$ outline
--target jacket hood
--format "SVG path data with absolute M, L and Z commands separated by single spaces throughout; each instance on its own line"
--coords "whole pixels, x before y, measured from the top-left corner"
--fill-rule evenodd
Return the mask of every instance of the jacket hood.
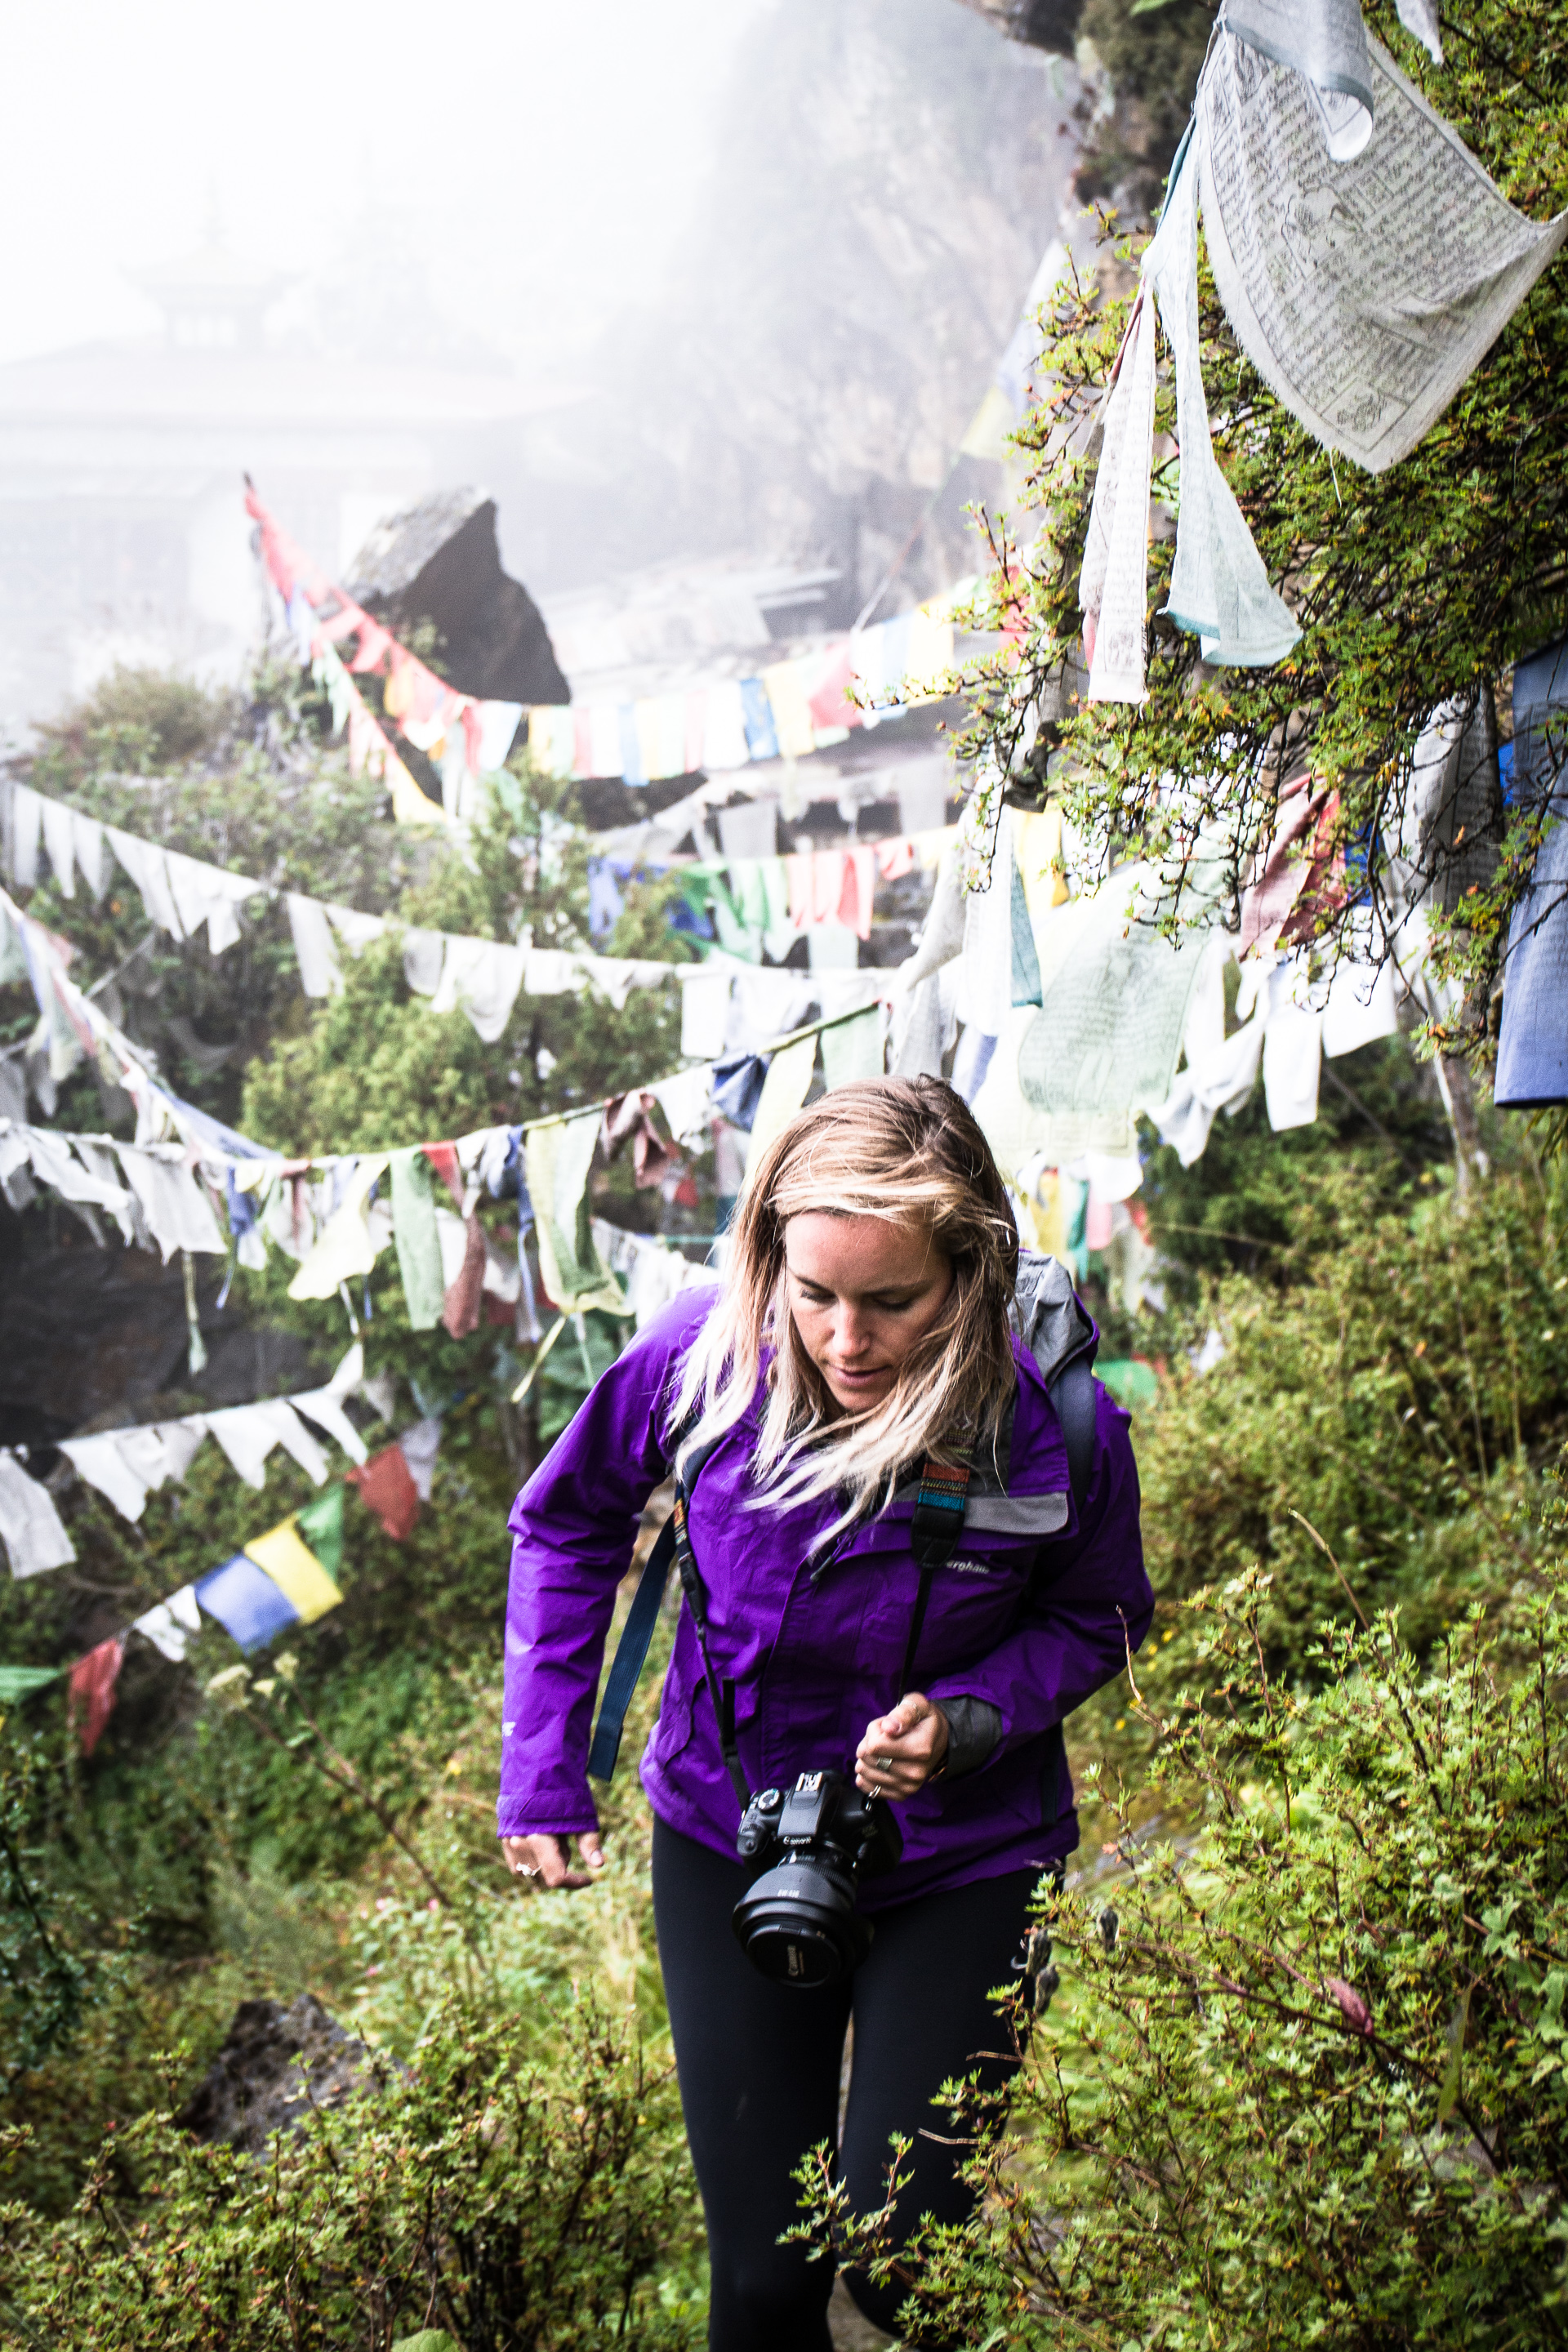
M 1051 1255 L 1020 1250 L 1014 1300 L 1009 1309 L 1009 1326 L 1033 1356 L 1047 1386 L 1072 1360 L 1087 1352 L 1091 1360 L 1099 1340 L 1095 1325 L 1079 1301 L 1068 1271 Z

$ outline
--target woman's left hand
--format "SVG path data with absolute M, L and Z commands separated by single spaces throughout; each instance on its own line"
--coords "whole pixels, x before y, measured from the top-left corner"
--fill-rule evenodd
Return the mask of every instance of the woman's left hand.
M 902 1801 L 911 1798 L 940 1768 L 949 1748 L 949 1724 L 941 1708 L 921 1693 L 907 1695 L 891 1712 L 870 1722 L 856 1753 L 856 1782 L 860 1790 Z

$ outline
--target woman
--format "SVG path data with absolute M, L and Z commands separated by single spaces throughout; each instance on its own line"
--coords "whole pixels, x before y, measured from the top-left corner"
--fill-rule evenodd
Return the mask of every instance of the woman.
M 691 1611 L 684 1607 L 642 1776 L 654 1814 L 655 1915 L 688 2131 L 709 2225 L 713 2352 L 827 2347 L 828 2266 L 776 2242 L 798 2214 L 792 2171 L 810 2147 L 836 2136 L 845 2028 L 854 2019 L 852 2078 L 838 2162 L 858 2210 L 882 2203 L 891 2132 L 914 2139 L 895 2228 L 962 2217 L 968 2201 L 930 2105 L 943 2080 L 976 2069 L 993 2084 L 1008 2074 L 988 1995 L 1019 1958 L 1033 1893 L 1078 1843 L 1060 1725 L 1068 1711 L 1120 1669 L 1151 1618 L 1127 1419 L 1094 1383 L 1097 1418 L 1077 1500 L 1047 1378 L 1094 1348 L 1094 1330 L 1051 1260 L 1031 1260 L 1027 1299 L 1006 1194 L 983 1135 L 959 1096 L 928 1077 L 843 1086 L 800 1114 L 762 1154 L 742 1204 L 723 1287 L 682 1294 L 605 1374 L 514 1507 L 499 1828 L 509 1865 L 552 1887 L 583 1885 L 605 1863 L 584 1768 L 603 1645 L 644 1502 L 677 1456 L 692 1471 L 687 1528 L 705 1594 L 712 1686 L 734 1685 L 734 1739 L 749 1789 L 792 1789 L 798 1774 L 835 1766 L 890 1801 L 903 1835 L 901 1860 L 858 1891 L 875 1939 L 854 1974 L 803 1990 L 760 1975 L 731 1933 L 731 1915 L 752 1878 L 735 1856 L 740 1812 Z M 957 1465 L 963 1526 L 922 1585 L 911 1523 L 926 1463 Z M 861 2308 L 889 2329 L 900 2294 L 850 2279 Z

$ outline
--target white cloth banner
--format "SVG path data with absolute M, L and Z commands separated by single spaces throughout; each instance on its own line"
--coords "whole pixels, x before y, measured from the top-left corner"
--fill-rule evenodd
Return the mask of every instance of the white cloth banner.
M 523 982 L 525 966 L 532 961 L 529 948 L 472 938 L 451 937 L 447 940 L 445 960 L 431 1006 L 433 1013 L 447 1013 L 460 1005 L 481 1041 L 493 1044 L 503 1034 Z
M 1376 967 L 1346 961 L 1335 968 L 1323 1013 L 1322 1052 L 1333 1059 L 1398 1033 L 1398 1003 L 1401 991 L 1394 961 L 1387 958 Z
M 71 811 L 66 805 L 45 797 L 41 805 L 43 838 L 58 888 L 67 899 L 75 899 L 74 830 Z
M 704 1066 L 654 1083 L 649 1090 L 655 1094 L 675 1142 L 689 1148 L 706 1142 L 711 1114 L 711 1068 Z
M 187 1584 L 133 1621 L 133 1629 L 142 1633 L 170 1663 L 183 1663 L 191 1639 L 201 1631 L 201 1615 L 193 1585 Z
M 12 790 L 12 878 L 18 887 L 32 888 L 37 886 L 42 806 L 42 797 L 31 787 L 17 782 Z
M 605 1264 L 624 1281 L 628 1307 L 639 1331 L 675 1297 L 688 1288 L 716 1286 L 721 1277 L 715 1268 L 689 1260 L 681 1251 L 594 1218 L 590 1223 L 595 1243 Z
M 340 1363 L 326 1387 L 292 1395 L 289 1401 L 294 1408 L 331 1435 L 356 1464 L 363 1465 L 368 1452 L 362 1438 L 343 1410 L 344 1400 L 362 1385 L 364 1376 L 363 1346 L 357 1341 Z
M 244 877 L 173 851 L 163 853 L 170 889 L 186 939 L 194 939 L 203 924 L 206 925 L 210 952 L 216 957 L 240 939 L 237 907 L 262 891 L 262 886 Z
M 1568 213 L 1540 226 L 1511 206 L 1448 124 L 1435 112 L 1375 40 L 1364 38 L 1372 108 L 1364 144 L 1342 161 L 1325 154 L 1325 110 L 1315 83 L 1250 39 L 1244 24 L 1267 14 L 1301 24 L 1325 8 L 1325 0 L 1248 0 L 1241 18 L 1227 9 L 1198 84 L 1196 135 L 1208 255 L 1224 307 L 1243 349 L 1279 398 L 1320 442 L 1379 474 L 1412 450 L 1449 403 L 1568 236 Z
M 147 915 L 155 927 L 167 932 L 178 942 L 186 936 L 173 895 L 163 851 L 153 844 L 110 826 L 106 834 L 115 856 L 141 894 Z
M 14 1579 L 23 1579 L 73 1561 L 77 1555 L 47 1488 L 28 1475 L 9 1450 L 0 1450 L 0 1536 L 5 1543 Z
M 680 1050 L 686 1058 L 712 1061 L 724 1053 L 731 982 L 730 971 L 704 966 L 694 968 L 693 976 L 681 982 L 682 1018 Z
M 328 1475 L 328 1461 L 285 1399 L 274 1399 L 209 1412 L 205 1417 L 208 1430 L 216 1440 L 239 1476 L 258 1490 L 265 1485 L 265 1462 L 273 1449 L 281 1444 L 317 1486 L 323 1484 Z
M 1105 413 L 1102 451 L 1097 474 L 1079 584 L 1079 603 L 1086 618 L 1086 637 L 1092 637 L 1088 699 L 1140 703 L 1146 699 L 1147 552 L 1155 375 L 1155 316 L 1152 294 L 1146 282 L 1131 321 Z
M 1166 613 L 1183 629 L 1199 635 L 1204 659 L 1225 665 L 1266 666 L 1283 658 L 1302 635 L 1288 607 L 1271 587 L 1250 531 L 1214 453 L 1201 371 L 1197 276 L 1198 162 L 1188 152 L 1143 264 L 1146 283 L 1153 286 L 1173 359 L 1178 406 L 1178 440 L 1181 454 L 1177 536 Z
M 166 1265 L 176 1249 L 226 1255 L 227 1246 L 207 1196 L 182 1161 L 167 1160 L 133 1146 L 117 1146 L 121 1165 Z
M 325 905 L 292 892 L 286 897 L 287 911 L 303 992 L 309 997 L 324 998 L 342 990 L 343 983 L 341 964 Z
M 356 958 L 369 943 L 384 935 L 389 927 L 385 919 L 330 902 L 325 905 L 325 913 L 336 935 Z
M 48 1184 L 65 1199 L 90 1203 L 118 1215 L 131 1207 L 132 1195 L 111 1180 L 79 1164 L 65 1138 L 48 1129 L 31 1128 L 26 1132 L 32 1171 L 38 1181 Z

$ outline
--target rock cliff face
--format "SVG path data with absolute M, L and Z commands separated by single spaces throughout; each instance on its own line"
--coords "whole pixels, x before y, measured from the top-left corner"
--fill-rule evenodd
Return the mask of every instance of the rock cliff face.
M 1015 40 L 1062 55 L 1072 55 L 1082 7 L 1082 0 L 961 0 L 961 4 L 984 16 Z
M 565 586 L 670 554 L 742 549 L 780 562 L 828 562 L 838 573 L 838 608 L 824 615 L 831 626 L 847 622 L 935 501 L 898 601 L 952 576 L 963 554 L 964 499 L 995 494 L 1000 469 L 965 459 L 949 482 L 958 445 L 1014 329 L 1037 262 L 1052 237 L 1073 154 L 1071 68 L 998 37 L 996 28 L 945 0 L 794 0 L 760 16 L 740 52 L 709 188 L 672 277 L 679 290 L 655 313 L 630 318 L 601 364 L 601 392 L 575 422 L 568 464 L 583 545 L 533 556 L 508 532 L 509 555 L 529 579 Z
M 1160 202 L 1164 178 L 1186 120 L 1215 14 L 1213 0 L 1157 0 L 1153 7 L 1135 0 L 960 0 L 1017 42 L 1073 58 L 1101 84 L 1102 101 L 1084 110 L 1076 191 L 1085 200 L 1105 200 L 1128 226 L 1150 217 Z

